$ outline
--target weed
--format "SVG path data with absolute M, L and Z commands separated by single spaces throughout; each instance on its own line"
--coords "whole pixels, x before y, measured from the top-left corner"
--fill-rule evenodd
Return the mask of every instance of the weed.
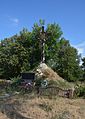
M 37 105 L 42 109 L 48 112 L 52 110 L 52 107 L 51 106 L 46 104 L 46 103 L 42 104 Z

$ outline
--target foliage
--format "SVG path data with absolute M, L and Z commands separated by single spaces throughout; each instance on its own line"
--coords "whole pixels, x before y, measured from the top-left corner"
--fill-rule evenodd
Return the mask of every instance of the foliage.
M 35 23 L 31 32 L 24 28 L 22 31 L 20 31 L 19 35 L 15 35 L 9 38 L 7 38 L 1 41 L 0 46 L 0 78 L 4 78 L 8 79 L 14 77 L 16 77 L 22 72 L 28 71 L 34 69 L 41 61 L 41 43 L 42 37 L 41 33 L 42 25 L 46 24 L 45 23 L 44 20 L 40 20 L 40 22 L 39 23 Z M 63 32 L 62 31 L 59 25 L 55 23 L 51 24 L 48 24 L 45 31 L 46 33 L 45 37 L 46 41 L 45 46 L 45 54 L 46 60 L 45 62 L 57 72 L 58 72 L 58 74 L 66 80 L 71 81 L 81 80 L 82 75 L 82 71 L 80 65 L 79 67 L 80 58 L 76 49 L 70 45 L 69 41 L 62 37 Z
M 83 74 L 82 81 L 85 81 L 85 56 L 83 59 L 82 57 L 82 62 L 83 62 L 81 67 L 82 67 Z
M 21 82 L 21 78 L 22 77 L 19 76 L 11 78 L 12 83 L 11 84 L 9 88 L 8 86 L 8 92 L 9 90 L 16 91 L 14 90 L 19 91 L 20 91 L 19 87 L 17 86 L 19 86 Z
M 76 91 L 76 95 L 79 97 L 84 97 L 85 99 L 85 86 L 80 86 L 78 87 L 77 87 L 75 91 Z
M 4 78 L 9 78 L 14 77 L 20 74 L 20 72 L 27 70 L 29 70 L 29 61 L 28 63 L 29 55 L 29 50 L 25 49 L 27 48 L 26 44 L 27 45 L 26 41 L 27 39 L 25 38 L 25 42 L 22 36 L 22 33 L 21 36 L 17 36 L 17 35 L 12 37 L 8 39 L 6 39 L 2 41 L 1 40 L 0 48 L 1 46 L 0 53 L 0 69 L 1 77 Z M 23 33 L 25 36 L 23 37 L 26 37 L 27 34 Z M 24 46 L 25 43 L 26 45 Z
M 58 74 L 65 79 L 69 81 L 72 81 L 81 80 L 82 75 L 82 71 L 80 65 L 79 66 L 80 60 L 80 56 L 78 54 L 77 49 L 76 49 L 70 45 L 69 41 L 64 39 L 63 37 L 57 44 L 57 49 L 55 55 L 49 60 L 48 61 L 48 65 L 52 67 L 55 71 L 57 71 Z
M 35 81 L 35 86 L 37 87 L 41 87 L 41 82 L 42 84 L 43 80 L 42 78 L 37 78 Z
M 71 88 L 71 84 L 69 82 L 60 80 L 56 80 L 56 81 L 51 80 L 48 82 L 48 86 L 52 86 L 56 87 L 56 86 L 62 89 L 64 89 Z
M 21 78 L 22 77 L 19 76 L 11 78 L 12 84 L 17 83 L 18 85 L 21 81 Z

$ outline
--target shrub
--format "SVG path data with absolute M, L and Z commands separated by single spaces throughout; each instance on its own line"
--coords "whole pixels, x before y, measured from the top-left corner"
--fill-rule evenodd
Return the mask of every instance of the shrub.
M 20 84 L 21 80 L 21 77 L 20 76 L 16 76 L 18 77 L 11 78 L 12 82 L 12 85 L 16 86 Z
M 9 86 L 10 90 L 14 91 L 16 91 L 14 90 L 19 91 L 18 85 L 21 83 L 21 77 L 20 76 L 16 76 L 18 77 L 11 78 L 12 83 L 10 87 Z
M 74 91 L 76 91 L 76 95 L 79 97 L 84 97 L 85 99 L 85 87 L 84 86 L 80 86 Z

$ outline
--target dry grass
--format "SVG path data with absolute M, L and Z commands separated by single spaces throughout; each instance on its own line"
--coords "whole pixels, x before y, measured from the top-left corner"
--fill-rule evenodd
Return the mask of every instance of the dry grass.
M 6 115 L 0 112 L 0 119 L 8 119 Z
M 28 100 L 24 103 L 22 103 L 21 110 L 24 110 L 24 113 L 22 114 L 25 114 L 30 117 L 34 119 L 51 119 L 55 117 L 56 116 L 57 118 L 56 119 L 61 117 L 63 119 L 65 115 L 65 119 L 81 119 L 85 119 L 85 113 L 84 115 L 85 109 L 85 100 L 82 99 L 72 100 L 60 98 L 55 99 L 57 100 L 53 99 L 49 99 L 41 98 L 43 99 L 39 98 L 34 98 L 36 99 Z M 42 108 L 38 105 L 43 105 L 44 107 Z M 67 118 L 66 117 L 67 115 Z M 69 115 L 69 118 L 68 117 Z
M 64 88 L 62 89 L 72 88 L 73 87 L 70 83 L 66 81 L 61 77 L 56 73 L 58 72 L 56 72 L 49 67 L 44 63 L 41 63 L 38 67 L 35 72 L 36 74 L 36 78 L 43 79 L 49 80 L 48 81 L 48 82 L 52 81 L 51 82 L 53 81 L 57 87 Z
M 62 78 L 55 72 L 49 67 L 44 63 L 41 63 L 38 67 L 36 71 L 36 75 L 38 75 L 40 77 L 41 76 L 45 78 L 46 79 L 51 80 L 55 80 L 53 81 L 58 80 L 64 81 L 64 79 Z
M 53 119 L 85 119 L 85 100 L 83 99 L 75 99 L 59 98 L 60 97 L 50 99 L 42 97 L 37 97 L 37 96 L 34 98 L 29 99 L 28 96 L 24 97 L 17 98 L 10 100 L 12 101 L 7 102 L 8 105 L 8 103 L 13 105 L 18 114 L 23 115 L 23 117 L 26 117 L 26 119 Z M 6 116 L 4 112 L 4 114 L 0 112 L 0 119 L 11 119 L 11 118 L 7 118 L 6 113 Z M 17 118 L 12 118 L 14 119 L 19 119 Z

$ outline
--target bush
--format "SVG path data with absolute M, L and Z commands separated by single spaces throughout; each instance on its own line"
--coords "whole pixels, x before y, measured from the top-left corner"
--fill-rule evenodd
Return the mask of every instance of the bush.
M 84 86 L 80 86 L 74 91 L 76 91 L 76 95 L 79 97 L 84 97 L 85 99 L 85 87 Z
M 36 79 L 35 82 L 35 86 L 37 87 L 41 87 L 41 85 L 42 79 Z
M 21 80 L 21 77 L 20 76 L 16 76 L 18 77 L 11 78 L 12 82 L 12 85 L 16 86 L 20 84 Z
M 12 83 L 10 87 L 9 86 L 10 90 L 12 90 L 15 91 L 13 90 L 19 91 L 18 85 L 21 83 L 21 77 L 20 76 L 16 76 L 18 77 L 11 78 Z
M 56 86 L 63 89 L 71 88 L 71 87 L 70 83 L 64 80 L 65 81 L 59 80 L 55 80 L 57 81 L 50 80 L 48 84 L 50 85 L 48 86 L 55 86 L 56 88 Z

